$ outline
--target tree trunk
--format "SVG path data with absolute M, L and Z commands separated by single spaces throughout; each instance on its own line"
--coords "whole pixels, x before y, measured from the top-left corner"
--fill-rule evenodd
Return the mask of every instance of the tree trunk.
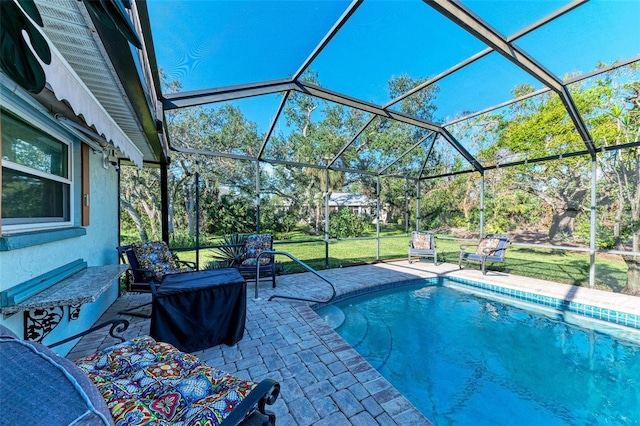
M 314 228 L 315 228 L 316 235 L 320 235 L 320 203 L 316 203 L 315 210 L 315 224 Z M 327 218 L 324 219 L 327 220 Z
M 549 230 L 549 240 L 553 240 L 557 234 L 562 233 L 572 234 L 574 229 L 575 223 L 575 219 L 577 214 L 577 210 L 564 210 L 559 212 L 554 210 L 552 218 L 552 223 Z
M 132 219 L 135 225 L 139 235 L 141 241 L 145 242 L 149 239 L 142 219 L 140 215 L 131 204 L 122 199 L 120 201 L 122 207 L 129 215 Z
M 627 281 L 625 287 L 620 291 L 623 293 L 636 296 L 640 296 L 640 258 L 636 256 L 623 256 L 623 260 L 624 259 L 628 268 L 627 275 Z
M 174 202 L 175 201 L 171 200 L 168 203 L 168 221 L 167 219 L 168 225 L 168 231 L 169 235 L 170 235 L 174 233 L 174 220 L 173 222 L 174 216 Z
M 186 190 L 186 207 L 188 222 L 189 236 L 194 236 L 196 227 L 195 212 L 195 201 L 192 190 L 190 184 Z
M 151 233 L 154 238 L 160 236 L 159 223 L 159 212 L 154 203 L 152 198 L 150 196 L 148 203 L 146 199 L 142 198 L 138 200 L 139 203 L 145 211 L 146 214 L 149 219 L 149 223 L 151 227 Z

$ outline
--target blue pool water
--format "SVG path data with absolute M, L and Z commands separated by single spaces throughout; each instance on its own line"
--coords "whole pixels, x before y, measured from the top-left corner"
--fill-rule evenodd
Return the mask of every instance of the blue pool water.
M 640 424 L 640 344 L 631 340 L 620 339 L 584 326 L 571 325 L 557 318 L 559 312 L 540 308 L 525 309 L 520 301 L 514 306 L 492 296 L 484 297 L 455 284 L 426 286 L 422 284 L 385 290 L 341 301 L 318 310 L 321 317 L 345 319 L 336 331 L 361 354 L 429 419 L 437 425 L 595 425 Z M 628 329 L 628 336 L 639 335 L 637 331 Z

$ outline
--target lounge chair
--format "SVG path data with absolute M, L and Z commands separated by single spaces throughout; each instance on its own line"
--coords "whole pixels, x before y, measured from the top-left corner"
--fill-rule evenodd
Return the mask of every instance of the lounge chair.
M 270 234 L 252 234 L 247 236 L 244 242 L 243 251 L 238 262 L 237 268 L 242 276 L 246 279 L 258 279 L 257 274 L 257 266 L 258 256 L 264 251 L 269 251 L 273 250 L 273 236 Z M 272 277 L 272 287 L 275 288 L 276 284 L 275 280 L 276 274 L 274 255 L 264 255 L 260 257 L 260 278 L 265 277 Z
M 159 241 L 155 242 L 146 242 L 117 247 L 117 250 L 122 264 L 127 263 L 131 266 L 127 274 L 127 287 L 128 291 L 137 292 L 151 292 L 152 290 L 150 283 L 160 283 L 164 275 L 178 273 L 189 272 L 197 270 L 195 263 L 179 260 L 177 256 L 170 251 L 167 245 L 164 241 Z
M 408 262 L 412 264 L 412 255 L 419 258 L 422 257 L 432 257 L 436 266 L 437 264 L 437 256 L 435 235 L 430 232 L 425 232 L 413 231 L 411 241 L 409 242 L 408 257 Z
M 278 383 L 268 378 L 258 383 L 238 378 L 206 364 L 193 355 L 179 351 L 169 344 L 157 342 L 147 336 L 123 342 L 72 362 L 55 354 L 49 347 L 34 342 L 21 340 L 7 328 L 0 325 L 0 394 L 2 398 L 2 423 L 18 425 L 71 424 L 84 425 L 203 424 L 224 426 L 259 421 L 266 425 L 275 425 L 275 415 L 265 409 L 265 405 L 272 405 L 278 397 L 280 387 Z M 119 324 L 128 322 L 118 319 Z
M 116 248 L 122 264 L 129 264 L 130 268 L 127 272 L 127 290 L 131 292 L 154 292 L 161 282 L 164 275 L 197 271 L 196 263 L 183 261 L 179 260 L 176 255 L 171 252 L 164 241 L 159 241 L 155 242 L 145 242 L 122 246 Z M 119 314 L 124 314 L 149 318 L 149 315 L 136 312 L 136 310 L 143 306 L 148 305 L 148 303 L 119 312 Z
M 505 262 L 505 257 L 506 251 L 510 243 L 510 236 L 502 234 L 488 234 L 476 245 L 460 245 L 459 267 L 461 270 L 463 261 L 470 261 L 480 263 L 483 275 L 486 275 L 486 271 L 485 266 L 487 262 Z M 475 246 L 477 249 L 473 252 L 466 250 Z

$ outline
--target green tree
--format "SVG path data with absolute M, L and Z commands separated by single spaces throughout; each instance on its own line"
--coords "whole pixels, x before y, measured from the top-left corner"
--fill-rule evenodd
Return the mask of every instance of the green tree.
M 546 93 L 516 104 L 511 109 L 504 117 L 498 142 L 488 150 L 493 156 L 494 162 L 498 164 L 516 160 L 540 158 L 553 154 L 564 154 L 586 149 L 580 138 L 559 97 L 553 93 Z M 560 234 L 573 234 L 576 216 L 581 210 L 585 197 L 589 194 L 590 170 L 588 157 L 583 156 L 539 163 L 532 167 L 528 165 L 510 167 L 506 174 L 508 188 L 512 190 L 520 190 L 536 196 L 549 206 L 552 216 L 548 234 L 549 239 L 553 239 Z M 574 101 L 586 112 L 595 106 L 589 103 L 589 97 L 578 91 L 573 91 Z M 533 88 L 518 87 L 514 91 L 518 93 L 532 91 Z
M 170 234 L 180 233 L 194 237 L 197 228 L 213 221 L 208 214 L 213 214 L 223 189 L 253 202 L 255 167 L 254 163 L 213 155 L 197 155 L 173 152 L 168 169 L 169 216 L 168 221 Z M 213 152 L 226 152 L 241 151 L 249 155 L 255 155 L 261 141 L 255 124 L 247 121 L 238 108 L 228 105 L 217 108 L 196 107 L 167 112 L 167 121 L 171 146 Z M 143 170 L 124 167 L 121 182 L 121 207 L 131 218 L 141 239 L 147 239 L 149 232 L 154 239 L 160 238 L 160 205 L 159 172 L 148 167 Z M 200 192 L 200 221 L 196 224 L 196 191 Z M 200 183 L 196 189 L 196 173 Z M 180 88 L 175 83 L 172 88 Z M 255 228 L 255 215 L 252 222 Z
M 158 170 L 150 169 L 140 169 L 136 167 L 121 167 L 120 172 L 120 207 L 131 220 L 135 227 L 141 241 L 146 241 L 150 239 L 159 239 L 161 234 L 160 229 L 161 218 L 160 201 L 160 186 Z
M 611 200 L 612 209 L 600 209 L 599 213 L 604 223 L 610 223 L 615 247 L 619 250 L 638 252 L 640 248 L 640 151 L 636 145 L 626 149 L 613 151 L 600 155 L 600 166 L 602 170 L 602 178 L 605 183 L 602 189 L 603 199 Z M 613 146 L 640 141 L 640 66 L 633 64 L 618 70 L 607 73 L 595 80 L 592 91 L 594 100 L 601 108 L 588 119 L 599 124 L 599 132 L 596 140 L 601 141 L 604 146 Z M 626 283 L 622 291 L 629 294 L 640 295 L 640 257 L 631 255 L 622 256 L 628 267 Z
M 251 233 L 255 231 L 255 220 L 256 214 L 255 207 L 248 203 L 246 199 L 229 194 L 225 194 L 220 196 L 215 205 L 210 206 L 206 221 L 206 231 L 213 234 Z

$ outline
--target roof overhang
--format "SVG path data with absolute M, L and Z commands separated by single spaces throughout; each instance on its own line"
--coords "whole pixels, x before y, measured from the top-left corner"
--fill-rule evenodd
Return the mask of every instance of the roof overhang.
M 98 140 L 103 140 L 114 146 L 125 157 L 141 167 L 143 161 L 166 161 L 168 150 L 162 134 L 162 108 L 155 95 L 154 76 L 149 70 L 154 68 L 149 63 L 145 50 L 132 49 L 120 32 L 108 28 L 97 19 L 93 20 L 83 1 L 72 0 L 53 2 L 42 0 L 34 0 L 45 26 L 37 28 L 46 40 L 52 54 L 51 64 L 46 64 L 38 59 L 46 74 L 46 88 L 33 97 L 52 113 L 66 118 L 77 125 L 84 126 L 89 133 L 93 132 Z M 133 2 L 132 20 L 138 24 L 136 6 Z

